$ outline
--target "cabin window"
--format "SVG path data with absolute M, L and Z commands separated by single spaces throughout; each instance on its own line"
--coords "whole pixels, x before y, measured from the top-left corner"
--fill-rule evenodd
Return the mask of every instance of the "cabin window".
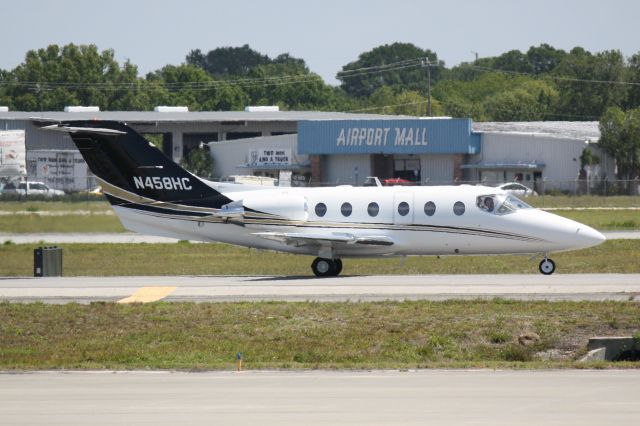
M 352 213 L 352 206 L 350 203 L 346 202 L 342 204 L 341 208 L 341 212 L 343 216 L 347 217 L 351 215 Z
M 463 202 L 459 201 L 458 201 L 454 204 L 453 209 L 453 211 L 455 215 L 460 216 L 464 214 L 465 212 L 465 205 Z
M 372 202 L 368 204 L 367 211 L 369 215 L 369 216 L 374 217 L 378 215 L 379 211 L 379 206 L 376 202 Z
M 327 210 L 327 206 L 323 203 L 317 203 L 315 207 L 315 212 L 318 217 L 322 217 L 326 214 Z
M 432 216 L 434 215 L 436 210 L 436 206 L 434 202 L 430 201 L 424 204 L 424 213 L 428 216 Z
M 401 216 L 406 216 L 409 212 L 410 208 L 408 203 L 406 202 L 403 202 L 399 203 L 397 208 L 398 212 Z

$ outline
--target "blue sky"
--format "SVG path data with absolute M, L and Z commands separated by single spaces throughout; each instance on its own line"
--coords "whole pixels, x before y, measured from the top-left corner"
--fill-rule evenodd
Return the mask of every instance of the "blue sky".
M 228 1 L 182 0 L 178 2 L 105 0 L 5 0 L 0 5 L 0 68 L 11 69 L 21 63 L 27 50 L 40 48 L 52 44 L 95 44 L 101 49 L 114 48 L 118 61 L 130 59 L 143 74 L 169 64 L 180 64 L 191 49 L 199 48 L 205 52 L 220 46 L 239 46 L 246 43 L 256 50 L 273 56 L 286 52 L 305 59 L 311 70 L 319 74 L 329 83 L 335 84 L 335 75 L 343 65 L 356 59 L 359 54 L 379 45 L 398 41 L 409 42 L 434 51 L 450 66 L 473 59 L 473 50 L 481 56 L 493 56 L 512 49 L 526 50 L 529 46 L 547 43 L 559 48 L 569 49 L 578 45 L 592 51 L 620 49 L 626 57 L 640 51 L 638 22 L 640 2 L 631 0 L 590 0 L 484 1 L 442 0 L 437 2 L 412 0 L 342 0 L 306 1 L 302 0 Z

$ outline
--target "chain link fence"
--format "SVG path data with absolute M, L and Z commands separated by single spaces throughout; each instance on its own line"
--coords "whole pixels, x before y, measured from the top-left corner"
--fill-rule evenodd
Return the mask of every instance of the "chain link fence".
M 426 186 L 449 185 L 474 185 L 497 186 L 508 184 L 519 184 L 527 189 L 510 188 L 515 195 L 528 196 L 564 196 L 568 197 L 595 196 L 607 197 L 616 196 L 624 196 L 640 198 L 640 179 L 626 180 L 579 180 L 561 181 L 542 179 L 526 182 L 500 182 L 455 180 L 451 181 L 432 181 L 412 182 L 400 179 L 380 179 L 380 183 L 384 186 Z M 95 176 L 46 177 L 40 176 L 30 177 L 0 176 L 0 201 L 48 200 L 65 201 L 99 201 L 104 199 Z M 376 184 L 364 179 L 357 184 L 353 181 L 322 182 L 297 178 L 287 183 L 286 186 L 303 187 L 317 187 L 342 185 L 369 186 Z M 253 179 L 241 179 L 237 177 L 214 178 L 213 182 L 232 182 L 271 187 L 279 186 L 277 179 L 270 178 L 250 177 Z

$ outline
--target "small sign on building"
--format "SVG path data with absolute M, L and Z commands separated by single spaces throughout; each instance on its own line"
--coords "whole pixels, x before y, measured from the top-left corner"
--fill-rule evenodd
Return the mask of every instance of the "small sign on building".
M 262 149 L 253 149 L 249 151 L 248 162 L 248 166 L 258 167 L 265 166 L 286 166 L 291 165 L 291 149 L 276 149 L 264 148 Z
M 26 161 L 25 134 L 25 130 L 12 130 L 10 131 L 0 131 L 0 178 L 7 177 L 26 176 Z

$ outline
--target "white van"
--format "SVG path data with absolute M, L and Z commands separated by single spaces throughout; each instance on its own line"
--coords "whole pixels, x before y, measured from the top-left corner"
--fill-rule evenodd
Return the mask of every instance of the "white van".
M 23 195 L 43 195 L 46 197 L 62 196 L 65 195 L 64 191 L 56 189 L 49 188 L 45 183 L 41 182 L 28 181 L 28 182 L 9 183 L 4 186 L 3 191 L 5 193 L 13 193 Z

